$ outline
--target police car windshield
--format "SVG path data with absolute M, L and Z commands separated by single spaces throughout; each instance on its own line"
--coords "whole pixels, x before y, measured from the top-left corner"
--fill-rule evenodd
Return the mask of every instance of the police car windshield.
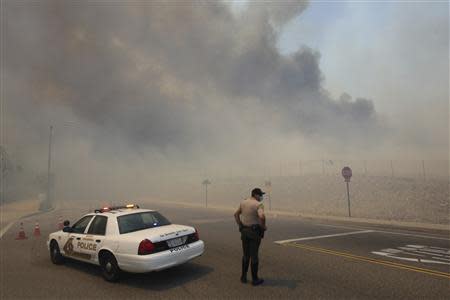
M 118 221 L 119 231 L 121 235 L 127 233 L 141 230 L 151 228 L 168 225 L 172 224 L 163 216 L 157 212 L 144 212 L 140 213 L 130 214 L 118 217 Z

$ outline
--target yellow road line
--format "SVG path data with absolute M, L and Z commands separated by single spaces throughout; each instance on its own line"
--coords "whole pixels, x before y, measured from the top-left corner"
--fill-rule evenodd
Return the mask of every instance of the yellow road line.
M 282 246 L 287 246 L 299 248 L 338 256 L 340 256 L 352 259 L 378 264 L 411 271 L 418 272 L 445 278 L 450 279 L 450 274 L 448 273 L 427 269 L 417 267 L 383 260 L 373 259 L 368 257 L 360 256 L 348 253 L 342 252 L 316 247 L 301 244 L 291 243 L 286 243 Z

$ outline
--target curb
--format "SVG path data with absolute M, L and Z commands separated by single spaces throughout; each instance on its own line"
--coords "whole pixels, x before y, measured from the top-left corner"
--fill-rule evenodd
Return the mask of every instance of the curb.
M 305 214 L 298 212 L 292 212 L 272 210 L 273 211 L 266 211 L 266 215 L 275 218 L 279 216 L 298 218 L 306 220 L 318 220 L 331 222 L 335 222 L 358 225 L 368 224 L 377 226 L 392 227 L 414 230 L 421 231 L 432 231 L 449 235 L 450 233 L 450 225 L 440 224 L 424 223 L 386 220 L 378 219 L 353 218 L 334 216 L 315 215 L 311 214 Z M 199 207 L 207 209 L 201 204 L 171 201 L 151 200 L 150 202 L 166 205 L 178 205 L 188 207 Z M 209 204 L 208 209 L 232 211 L 236 210 L 230 207 L 210 205 Z
M 12 221 L 5 226 L 0 230 L 0 240 L 4 239 L 3 238 L 3 235 L 16 223 L 21 220 L 24 219 L 34 216 L 43 214 L 51 212 L 55 210 L 54 208 L 51 208 L 43 211 L 39 211 L 24 215 L 17 218 L 16 220 Z

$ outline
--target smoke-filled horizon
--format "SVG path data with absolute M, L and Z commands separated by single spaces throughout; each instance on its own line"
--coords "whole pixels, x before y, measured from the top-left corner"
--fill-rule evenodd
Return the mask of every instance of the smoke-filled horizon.
M 326 76 L 320 67 L 321 51 L 305 45 L 290 53 L 280 51 L 278 42 L 286 25 L 309 9 L 306 1 L 287 1 L 280 4 L 251 2 L 236 12 L 227 2 L 191 1 L 159 2 L 132 1 L 128 3 L 91 1 L 7 1 L 2 1 L 2 143 L 8 152 L 35 173 L 46 172 L 49 125 L 54 125 L 53 170 L 60 174 L 73 174 L 73 180 L 89 175 L 100 183 L 105 174 L 115 174 L 115 185 L 138 182 L 183 168 L 205 173 L 212 169 L 243 167 L 286 160 L 337 157 L 359 159 L 381 158 L 448 159 L 448 133 L 431 141 L 426 137 L 430 134 L 418 126 L 417 135 L 402 136 L 403 128 L 377 109 L 376 102 L 371 95 L 352 97 L 342 86 L 342 96 L 333 98 L 324 83 Z

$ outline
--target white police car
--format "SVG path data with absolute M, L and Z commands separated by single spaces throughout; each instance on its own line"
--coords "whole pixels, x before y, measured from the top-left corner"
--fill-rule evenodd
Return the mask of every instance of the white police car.
M 156 211 L 145 209 L 140 209 L 136 204 L 119 207 L 106 207 L 84 216 L 71 227 L 67 226 L 62 230 L 50 234 L 47 242 L 51 260 L 55 264 L 62 264 L 67 257 L 101 266 L 104 278 L 108 281 L 118 281 L 121 270 L 136 273 L 141 273 L 166 269 L 186 262 L 203 254 L 204 250 L 204 243 L 199 238 L 198 231 L 193 227 L 171 224 L 166 218 Z

